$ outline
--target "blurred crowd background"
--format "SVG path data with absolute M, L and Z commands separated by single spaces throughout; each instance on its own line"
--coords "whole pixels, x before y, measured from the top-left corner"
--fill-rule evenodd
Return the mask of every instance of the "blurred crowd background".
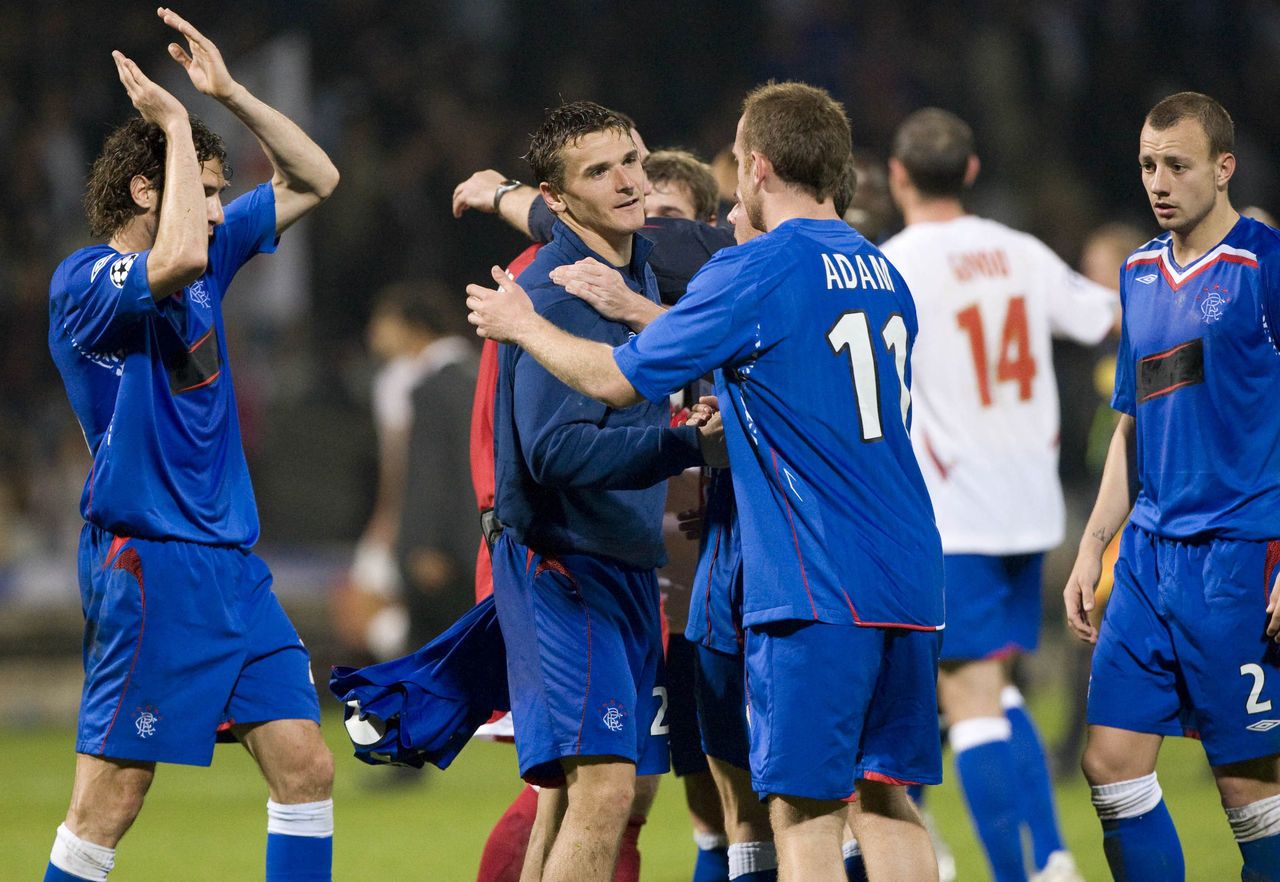
M 546 106 L 587 97 L 631 114 L 650 147 L 683 145 L 709 160 L 730 144 L 741 98 L 749 87 L 769 78 L 797 78 L 828 88 L 850 111 L 856 148 L 873 158 L 884 157 L 894 128 L 912 109 L 935 104 L 958 112 L 975 128 L 984 169 L 970 201 L 972 209 L 1038 235 L 1074 264 L 1090 231 L 1115 220 L 1154 230 L 1136 169 L 1137 136 L 1145 109 L 1167 93 L 1190 88 L 1217 96 L 1236 119 L 1239 169 L 1231 187 L 1236 205 L 1280 206 L 1275 148 L 1280 142 L 1280 5 L 1266 0 L 967 0 L 728 0 L 621 2 L 606 0 L 434 0 L 392 4 L 373 0 L 191 2 L 178 10 L 218 43 L 234 75 L 301 123 L 333 157 L 344 178 L 333 199 L 233 285 L 227 320 L 246 444 L 263 522 L 264 551 L 286 596 L 320 602 L 343 576 L 374 505 L 378 466 L 370 385 L 377 367 L 365 335 L 376 295 L 393 281 L 430 282 L 455 295 L 443 320 L 464 334 L 463 286 L 522 249 L 520 237 L 489 215 L 451 216 L 450 193 L 471 172 L 490 167 L 527 179 L 521 155 Z M 49 652 L 30 609 L 79 610 L 73 562 L 87 454 L 47 349 L 47 286 L 54 266 L 88 239 L 80 203 L 86 172 L 107 130 L 132 114 L 108 53 L 120 48 L 230 140 L 235 195 L 270 175 L 256 145 L 220 107 L 196 94 L 164 51 L 168 35 L 147 4 L 67 0 L 54 4 L 0 2 L 0 653 Z M 1063 473 L 1077 514 L 1093 497 L 1087 438 L 1100 402 L 1092 373 L 1099 355 L 1062 348 L 1057 365 L 1063 390 Z M 54 648 L 73 656 L 79 641 L 70 636 Z

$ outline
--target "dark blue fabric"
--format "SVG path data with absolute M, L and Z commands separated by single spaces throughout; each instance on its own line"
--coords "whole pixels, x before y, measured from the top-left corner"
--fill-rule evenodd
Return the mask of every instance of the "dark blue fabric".
M 1162 799 L 1152 810 L 1140 816 L 1102 821 L 1104 840 L 1104 852 L 1113 877 L 1118 882 L 1180 882 L 1185 879 L 1185 862 L 1177 832 L 1165 803 Z
M 509 711 L 505 649 L 492 596 L 480 602 L 438 637 L 410 655 L 360 669 L 333 667 L 329 683 L 330 692 L 345 705 L 345 717 L 357 758 L 369 764 L 395 764 L 421 767 L 429 762 L 444 770 L 495 710 Z
M 494 405 L 495 512 L 517 542 L 544 554 L 578 553 L 606 557 L 633 567 L 655 567 L 666 562 L 661 526 L 666 487 L 663 479 L 702 464 L 695 428 L 669 428 L 669 404 L 665 395 L 624 409 L 612 409 L 567 387 L 517 346 L 502 345 L 499 356 L 499 375 Z M 540 315 L 575 336 L 617 346 L 634 335 L 625 325 L 607 320 L 585 303 L 549 280 L 551 270 L 590 256 L 607 264 L 564 224 L 557 222 L 554 240 L 542 248 L 519 279 Z M 637 236 L 630 265 L 618 269 L 631 289 L 657 301 L 654 276 L 645 263 L 651 244 Z

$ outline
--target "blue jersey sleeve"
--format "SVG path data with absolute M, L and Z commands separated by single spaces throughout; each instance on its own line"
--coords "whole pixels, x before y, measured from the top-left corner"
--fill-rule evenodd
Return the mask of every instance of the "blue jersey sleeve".
M 1127 302 L 1125 292 L 1125 279 L 1122 272 L 1121 281 L 1121 298 L 1122 316 L 1120 341 L 1117 352 L 1114 387 L 1111 405 L 1116 411 L 1130 415 L 1135 415 L 1136 405 L 1135 394 L 1135 366 L 1129 338 L 1127 316 L 1123 315 Z
M 217 290 L 224 292 L 235 274 L 250 258 L 259 253 L 275 252 L 278 239 L 275 232 L 276 219 L 274 190 L 269 182 L 264 182 L 231 202 L 225 207 L 223 223 L 216 228 L 209 252 L 209 272 L 215 276 Z
M 122 333 L 145 317 L 159 315 L 147 278 L 147 263 L 150 251 L 122 255 L 108 248 L 104 254 L 95 249 L 84 249 L 63 266 L 64 278 L 53 285 L 53 296 L 65 330 L 77 348 L 90 352 L 113 348 L 119 342 Z
M 718 367 L 738 365 L 749 359 L 761 348 L 758 287 L 763 273 L 752 272 L 753 261 L 744 257 L 735 250 L 718 253 L 691 281 L 686 295 L 673 307 L 625 344 L 614 349 L 614 358 L 619 368 L 637 391 L 646 398 L 656 401 Z
M 544 485 L 563 488 L 644 489 L 687 468 L 702 465 L 696 429 L 604 425 L 610 408 L 565 386 L 526 353 L 520 352 L 515 362 L 513 408 L 521 452 L 534 479 Z M 543 314 L 551 321 L 589 338 L 600 339 L 605 320 L 580 301 L 559 303 Z

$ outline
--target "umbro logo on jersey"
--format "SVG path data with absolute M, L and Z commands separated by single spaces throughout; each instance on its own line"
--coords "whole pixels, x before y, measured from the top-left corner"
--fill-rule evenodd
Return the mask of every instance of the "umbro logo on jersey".
M 109 277 L 112 283 L 118 288 L 123 288 L 125 282 L 132 266 L 138 257 L 136 253 L 123 256 L 114 262 L 109 271 Z
M 1158 278 L 1158 274 L 1152 273 L 1137 277 L 1136 276 L 1136 281 L 1143 284 L 1150 284 Z
M 1265 732 L 1280 726 L 1280 720 L 1268 719 L 1256 722 L 1246 727 L 1248 731 Z
M 97 275 L 101 269 L 112 256 L 108 254 L 99 259 L 94 265 L 91 270 L 91 277 L 90 279 L 91 283 L 96 280 Z

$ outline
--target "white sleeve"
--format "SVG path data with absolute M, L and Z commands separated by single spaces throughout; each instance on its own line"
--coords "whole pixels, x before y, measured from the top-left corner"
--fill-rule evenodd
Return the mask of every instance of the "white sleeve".
M 1046 288 L 1051 332 L 1054 337 L 1070 339 L 1085 345 L 1095 345 L 1105 338 L 1114 325 L 1120 309 L 1119 292 L 1093 282 L 1074 270 L 1046 245 L 1036 240 L 1038 276 Z

